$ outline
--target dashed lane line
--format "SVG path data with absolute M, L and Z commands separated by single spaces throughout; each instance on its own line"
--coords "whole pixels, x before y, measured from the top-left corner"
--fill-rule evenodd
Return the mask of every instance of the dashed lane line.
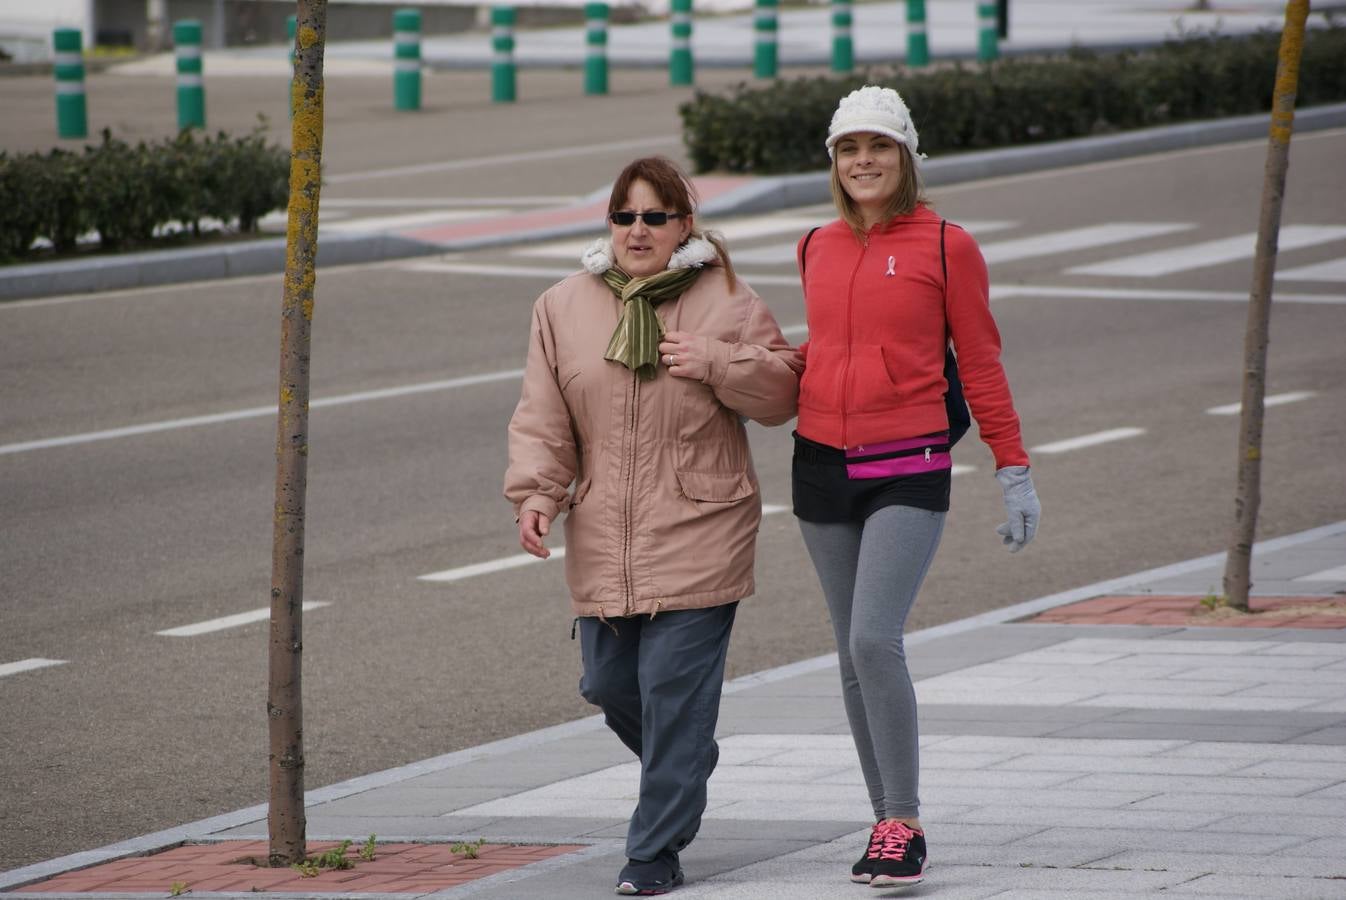
M 1346 581 L 1346 564 L 1329 569 L 1296 577 L 1292 581 L 1315 582 L 1327 582 Z
M 1152 278 L 1252 258 L 1255 252 L 1257 233 L 1245 233 L 1236 236 L 1176 247 L 1154 252 L 1122 257 L 1107 261 L 1068 269 L 1071 274 Z M 1346 226 L 1286 225 L 1279 230 L 1277 249 L 1281 252 L 1346 239 Z
M 0 665 L 0 677 L 3 677 L 20 673 L 55 666 L 64 665 L 68 661 L 40 658 L 30 658 Z
M 237 614 L 188 625 L 157 631 L 155 635 L 173 637 L 187 637 L 199 635 L 269 620 L 271 612 L 270 607 Z M 305 612 L 331 605 L 327 602 L 317 601 L 302 603 L 302 610 Z
M 1265 396 L 1263 402 L 1264 407 L 1271 407 L 1298 402 L 1317 396 L 1315 391 L 1297 391 Z M 1206 413 L 1212 415 L 1226 416 L 1239 415 L 1243 409 L 1241 402 L 1207 408 Z
M 1144 428 L 1124 427 L 1112 429 L 1036 446 L 1030 449 L 1029 453 L 1052 454 L 1057 454 L 1111 442 L 1140 436 L 1146 433 Z

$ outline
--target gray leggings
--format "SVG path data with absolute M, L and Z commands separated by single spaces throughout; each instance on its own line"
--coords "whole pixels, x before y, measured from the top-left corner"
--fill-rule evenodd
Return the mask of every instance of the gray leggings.
M 916 698 L 906 663 L 903 641 L 904 624 L 938 545 L 946 514 L 902 506 L 887 506 L 871 514 L 863 524 L 800 522 L 802 534 L 820 581 L 832 619 L 838 650 L 845 708 L 876 818 L 915 818 L 919 813 L 918 783 L 919 757 Z

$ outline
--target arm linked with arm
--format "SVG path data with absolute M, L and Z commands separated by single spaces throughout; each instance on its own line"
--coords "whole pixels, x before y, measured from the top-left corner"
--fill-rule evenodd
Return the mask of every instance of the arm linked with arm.
M 736 342 L 710 341 L 710 364 L 706 382 L 720 402 L 730 409 L 764 425 L 780 425 L 797 415 L 799 378 L 803 368 L 803 355 L 787 342 L 773 316 L 759 297 L 753 295 L 749 302 L 746 317 Z

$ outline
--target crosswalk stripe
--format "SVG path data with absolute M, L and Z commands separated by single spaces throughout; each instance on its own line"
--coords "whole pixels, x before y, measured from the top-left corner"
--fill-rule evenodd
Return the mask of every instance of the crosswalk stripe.
M 39 658 L 30 658 L 0 665 L 0 677 L 3 677 L 27 671 L 66 664 L 66 660 L 58 660 Z
M 1342 565 L 1334 568 L 1296 577 L 1291 580 L 1298 581 L 1317 582 L 1346 581 L 1346 565 Z
M 1263 401 L 1264 407 L 1270 407 L 1297 402 L 1316 396 L 1316 391 L 1298 391 L 1266 396 Z M 1236 403 L 1212 407 L 1206 410 L 1206 414 L 1217 415 L 1239 415 L 1242 409 L 1241 401 Z
M 1256 233 L 1246 233 L 1241 235 L 1126 257 L 1068 269 L 1069 273 L 1101 276 L 1156 277 L 1253 257 L 1255 251 Z M 1338 240 L 1346 238 L 1346 227 L 1332 226 L 1288 225 L 1280 229 L 1278 247 L 1281 252 Z
M 1131 223 L 1123 222 L 1097 225 L 1035 235 L 1016 239 L 985 244 L 980 248 L 988 265 L 1114 244 L 1192 229 L 1197 226 L 1190 223 Z
M 1030 449 L 1030 453 L 1053 454 L 1061 453 L 1109 442 L 1140 436 L 1146 433 L 1143 428 L 1123 427 L 1104 431 L 1036 446 Z
M 792 232 L 795 240 L 813 226 L 824 224 L 825 220 L 813 217 L 789 216 L 772 216 L 733 219 L 705 222 L 709 230 L 723 236 L 726 241 L 747 240 L 784 232 Z M 582 253 L 592 243 L 593 238 L 556 241 L 515 250 L 512 255 L 532 257 L 560 258 L 578 261 Z M 737 263 L 738 257 L 731 245 L 731 258 Z
M 731 255 L 735 264 L 743 263 L 769 265 L 782 265 L 795 263 L 797 238 L 802 236 L 802 231 L 798 236 L 787 243 L 749 249 L 732 251 Z M 958 223 L 967 231 L 975 235 L 986 234 L 1015 227 L 1019 223 L 1012 221 L 971 221 Z
M 1346 257 L 1338 259 L 1287 269 L 1276 273 L 1276 280 L 1346 282 Z

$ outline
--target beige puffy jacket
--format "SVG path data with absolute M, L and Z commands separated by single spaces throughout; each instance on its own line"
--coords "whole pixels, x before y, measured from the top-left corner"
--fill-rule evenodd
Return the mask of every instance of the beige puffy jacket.
M 742 416 L 773 426 L 795 416 L 801 362 L 760 297 L 740 281 L 731 293 L 723 268 L 710 267 L 680 298 L 655 307 L 667 331 L 687 331 L 707 338 L 711 365 L 704 383 L 671 375 L 663 366 L 652 381 L 642 381 L 623 365 L 602 358 L 619 318 L 620 303 L 597 274 L 578 273 L 549 288 L 535 303 L 522 394 L 509 426 L 509 462 L 504 492 L 517 514 L 535 509 L 553 521 L 565 510 L 566 577 L 576 615 L 608 618 L 714 606 L 744 598 L 754 592 L 754 551 L 762 507 Z

